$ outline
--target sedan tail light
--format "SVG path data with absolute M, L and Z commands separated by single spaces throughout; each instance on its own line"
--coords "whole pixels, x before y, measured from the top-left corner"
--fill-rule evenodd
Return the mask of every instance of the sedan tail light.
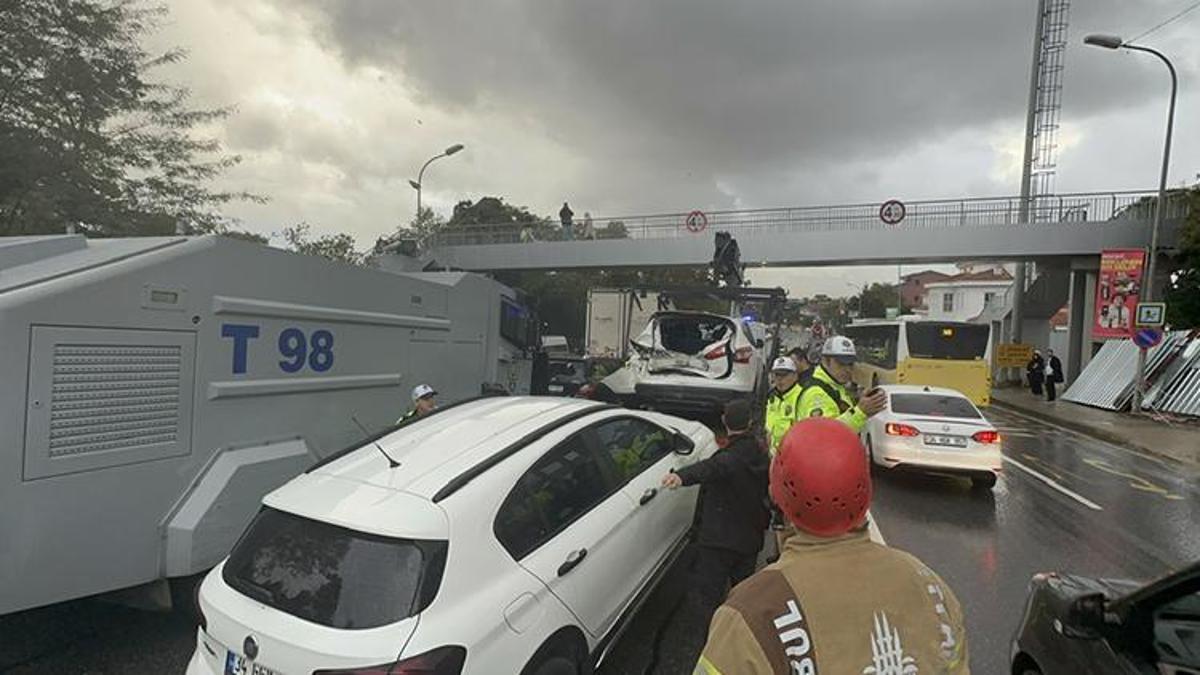
M 713 360 L 727 357 L 726 345 L 722 344 L 704 354 L 704 358 L 707 360 Z
M 754 349 L 748 346 L 737 349 L 734 355 L 734 361 L 737 363 L 749 363 L 753 355 Z
M 592 384 L 584 384 L 576 391 L 575 397 L 579 398 L 592 399 L 595 397 L 596 386 Z
M 439 648 L 398 662 L 358 668 L 323 670 L 314 671 L 313 675 L 460 675 L 465 661 L 466 649 L 460 646 Z
M 914 437 L 921 435 L 918 429 L 910 425 L 895 423 L 887 423 L 885 427 L 886 434 L 895 436 Z
M 972 439 L 979 443 L 988 444 L 997 443 L 1000 439 L 1000 433 L 994 430 L 983 430 L 972 435 Z

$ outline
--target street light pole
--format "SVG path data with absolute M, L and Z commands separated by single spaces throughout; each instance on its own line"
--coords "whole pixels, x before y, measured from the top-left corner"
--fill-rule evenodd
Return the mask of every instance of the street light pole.
M 464 149 L 465 146 L 461 144 L 454 144 L 445 149 L 443 152 L 431 158 L 424 163 L 420 170 L 416 181 L 409 180 L 409 184 L 416 190 L 417 196 L 417 218 L 420 218 L 422 204 L 421 201 L 422 196 L 423 176 L 424 172 L 429 165 L 438 159 L 452 155 Z
M 1171 89 L 1157 201 L 1154 214 L 1149 251 L 1149 260 L 1146 266 L 1142 282 L 1141 301 L 1149 301 L 1153 299 L 1153 286 L 1155 278 L 1158 238 L 1160 226 L 1166 206 L 1166 192 L 1177 91 L 1177 73 L 1171 61 L 1162 53 L 1152 48 L 1126 43 L 1119 37 L 1108 35 L 1088 35 L 1084 40 L 1085 44 L 1110 49 L 1124 49 L 1152 54 L 1161 60 L 1166 66 L 1171 77 Z M 1137 363 L 1136 381 L 1133 396 L 1133 411 L 1140 411 L 1146 384 L 1146 367 L 1147 349 L 1139 349 Z

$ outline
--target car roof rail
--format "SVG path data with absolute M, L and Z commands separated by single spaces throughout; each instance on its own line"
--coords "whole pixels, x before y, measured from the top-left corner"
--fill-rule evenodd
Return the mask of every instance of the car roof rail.
M 541 426 L 511 443 L 492 455 L 463 472 L 451 480 L 433 496 L 432 501 L 438 503 L 464 487 L 476 478 L 509 457 L 515 454 L 531 443 L 541 438 L 547 434 L 577 420 L 603 411 L 616 409 L 620 407 L 612 404 L 598 404 L 572 412 L 547 424 Z
M 307 474 L 369 444 L 373 443 L 397 430 L 419 423 L 448 410 L 481 400 L 498 397 L 507 394 L 491 393 L 486 393 L 481 395 L 470 397 L 441 406 L 424 415 L 401 420 L 374 434 L 359 440 L 319 460 L 303 472 Z

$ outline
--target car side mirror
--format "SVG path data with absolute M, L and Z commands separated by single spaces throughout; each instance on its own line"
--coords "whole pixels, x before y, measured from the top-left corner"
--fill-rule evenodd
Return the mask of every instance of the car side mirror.
M 1056 620 L 1054 626 L 1057 631 L 1067 637 L 1078 639 L 1098 639 L 1102 636 L 1101 632 L 1105 625 L 1105 609 L 1106 597 L 1101 592 L 1078 597 L 1071 603 L 1064 621 Z
M 680 455 L 691 455 L 694 451 L 695 445 L 691 438 L 679 431 L 675 431 L 672 440 L 672 444 L 674 453 Z

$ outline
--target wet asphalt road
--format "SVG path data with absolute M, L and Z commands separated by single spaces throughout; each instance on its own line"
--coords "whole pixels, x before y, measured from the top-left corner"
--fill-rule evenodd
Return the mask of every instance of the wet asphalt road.
M 1200 470 L 1149 457 L 995 408 L 987 413 L 1004 434 L 1005 474 L 992 492 L 973 491 L 967 481 L 940 477 L 877 475 L 873 514 L 887 543 L 919 556 L 952 586 L 966 611 L 973 673 L 1007 673 L 1009 642 L 1020 618 L 1029 577 L 1037 571 L 1064 570 L 1088 575 L 1152 578 L 1200 557 Z M 87 599 L 0 618 L 0 673 L 181 673 L 194 645 L 194 629 L 177 616 L 144 612 Z M 687 674 L 689 658 L 657 640 L 683 594 L 684 558 L 635 619 L 601 671 L 602 675 Z

